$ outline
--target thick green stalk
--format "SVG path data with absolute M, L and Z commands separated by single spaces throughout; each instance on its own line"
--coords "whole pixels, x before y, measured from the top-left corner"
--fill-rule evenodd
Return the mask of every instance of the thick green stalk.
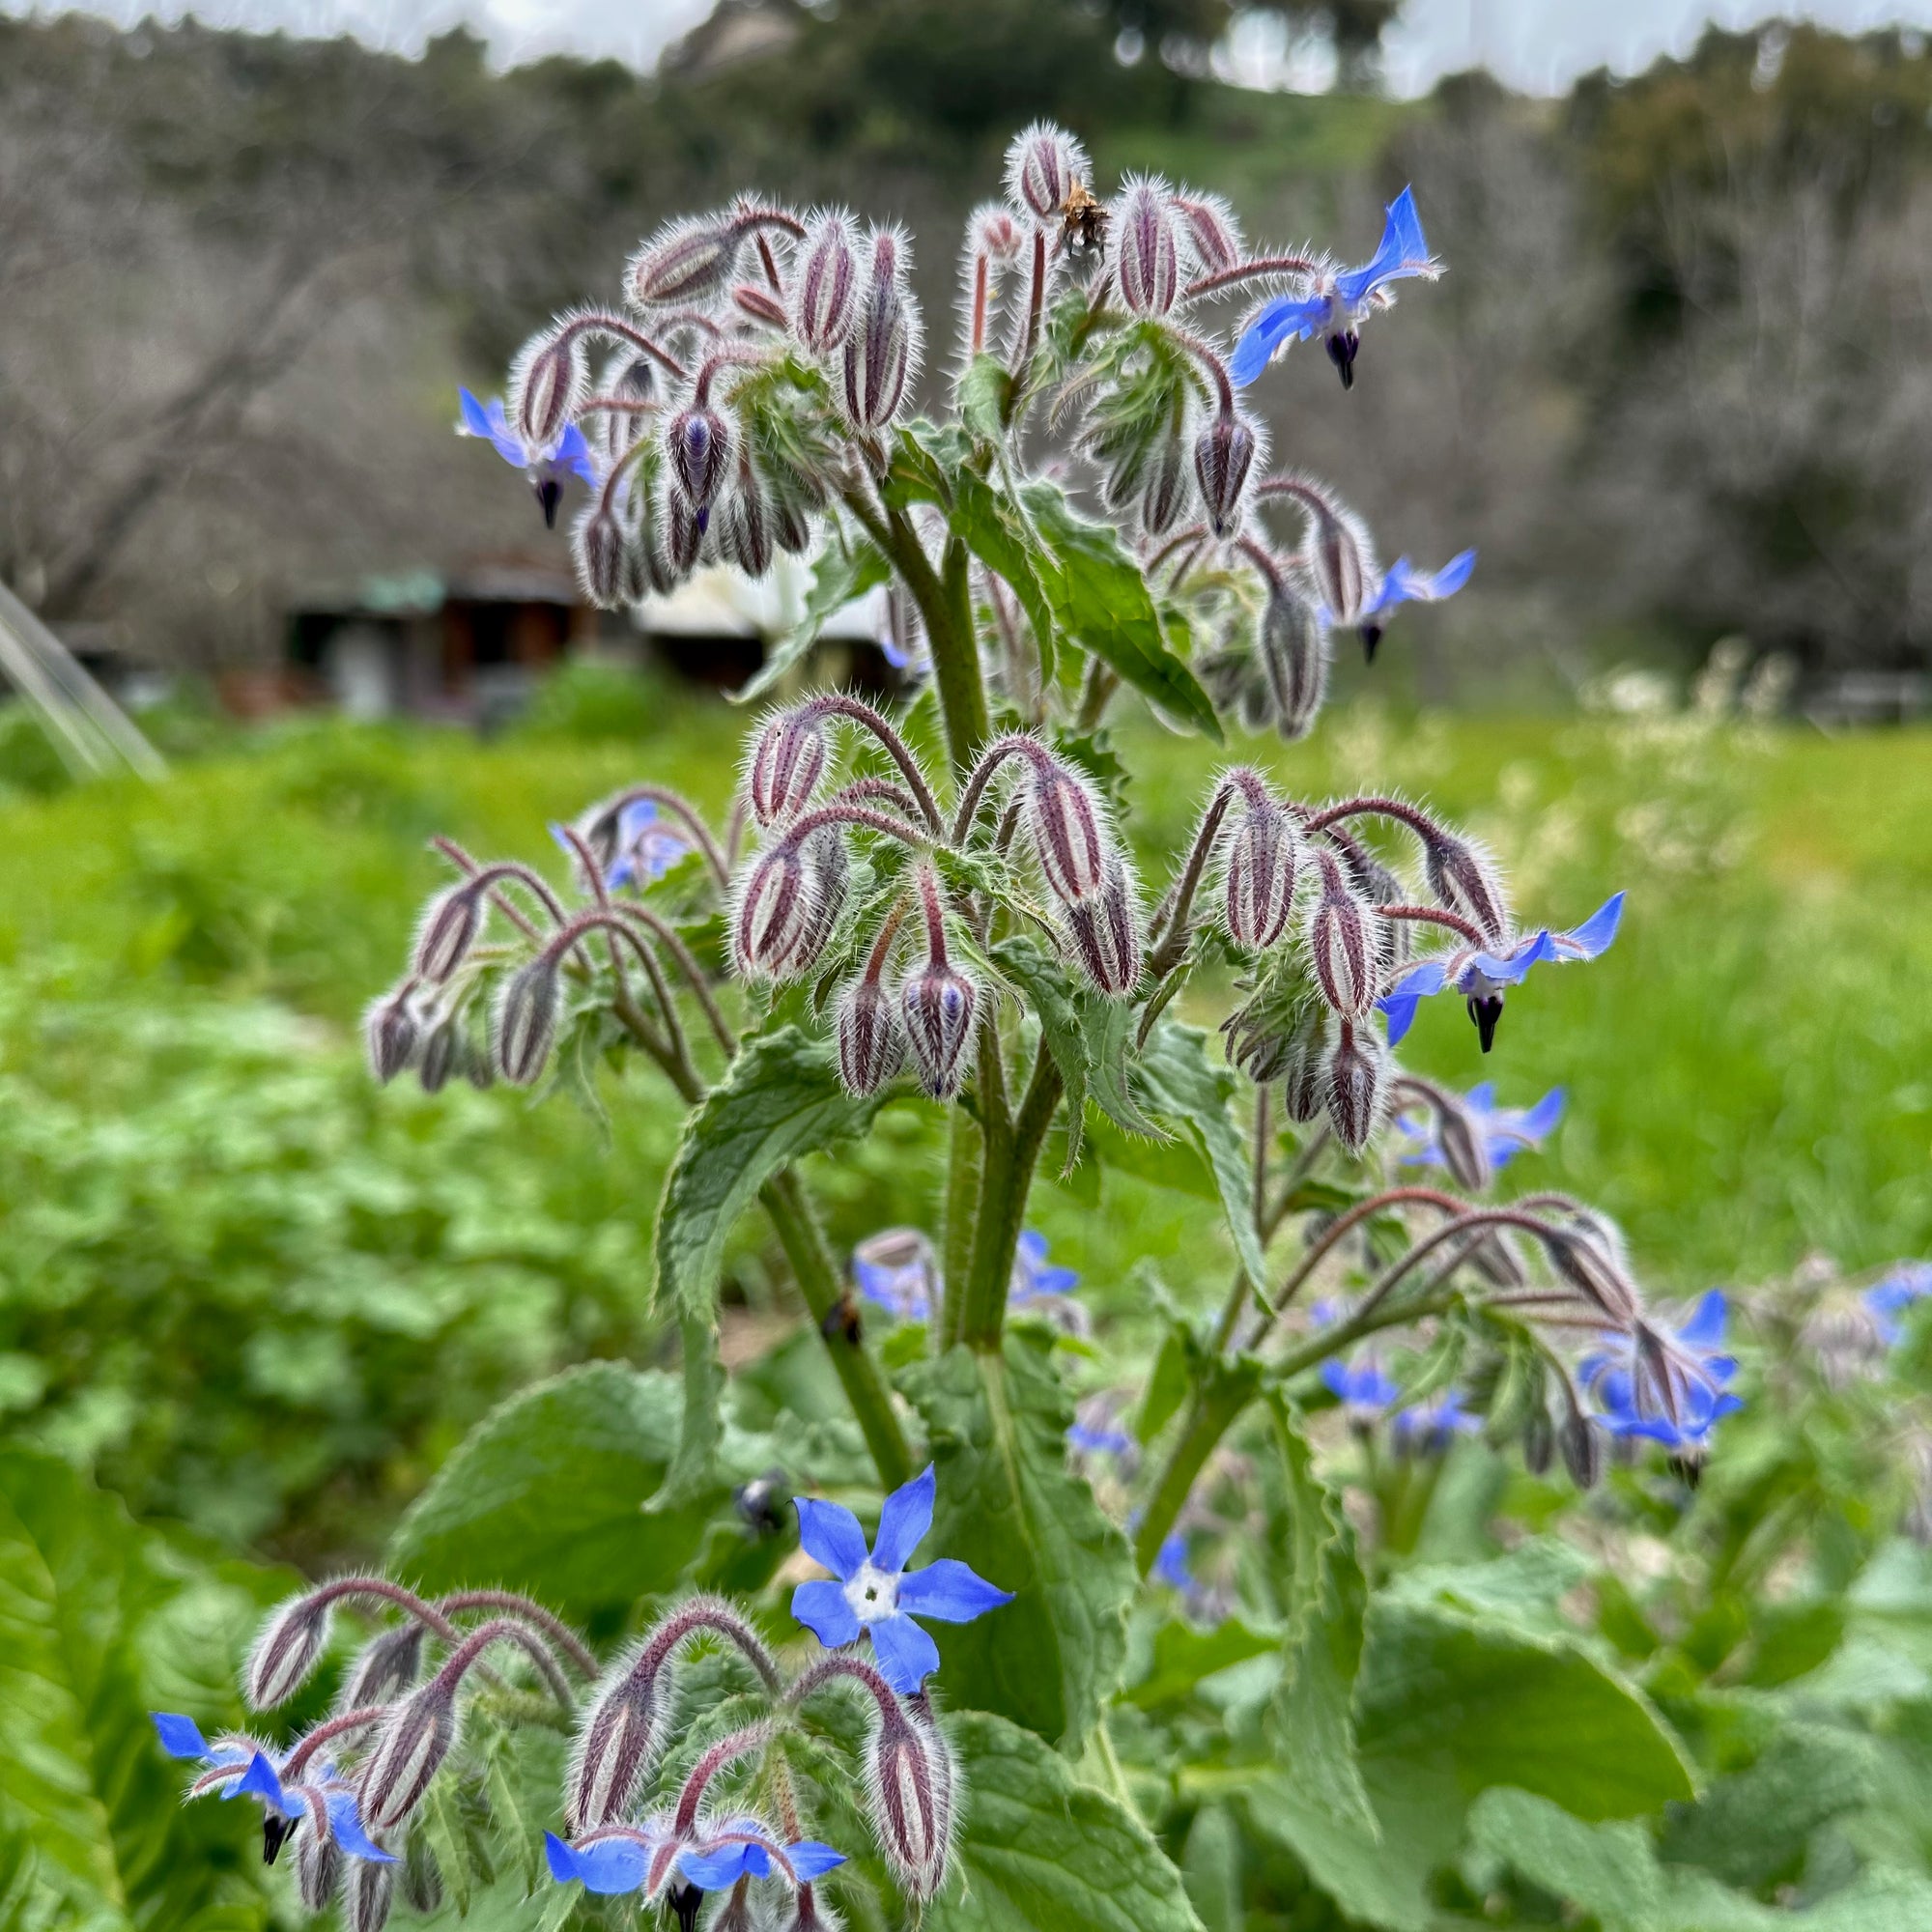
M 966 1284 L 971 1265 L 980 1178 L 980 1138 L 977 1122 L 965 1106 L 955 1106 L 952 1115 L 943 1230 L 943 1301 L 934 1333 L 942 1349 L 955 1340 L 963 1314 Z
M 1038 1049 L 1029 1084 L 1009 1131 L 996 1146 L 989 1136 L 983 1159 L 978 1228 L 959 1338 L 981 1350 L 998 1350 L 1013 1264 L 1035 1168 L 1064 1090 L 1059 1071 L 1043 1043 Z

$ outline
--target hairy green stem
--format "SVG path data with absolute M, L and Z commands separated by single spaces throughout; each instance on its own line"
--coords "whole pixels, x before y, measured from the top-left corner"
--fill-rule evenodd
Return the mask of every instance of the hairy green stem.
M 959 1338 L 981 1350 L 998 1350 L 1012 1269 L 1035 1168 L 1064 1091 L 1059 1070 L 1042 1041 L 1018 1112 L 997 1148 L 989 1136 L 983 1159 L 978 1226 Z

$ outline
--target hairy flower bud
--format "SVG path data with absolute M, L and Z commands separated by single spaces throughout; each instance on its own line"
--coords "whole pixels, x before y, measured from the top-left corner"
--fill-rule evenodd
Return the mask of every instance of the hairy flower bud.
M 851 216 L 842 211 L 831 211 L 817 216 L 810 225 L 797 253 L 791 277 L 791 331 L 803 347 L 816 355 L 828 355 L 841 346 L 852 328 L 856 311 L 860 272 L 857 231 Z
M 328 1910 L 343 1877 L 343 1857 L 333 1837 L 320 1833 L 311 1827 L 298 1834 L 295 1861 L 298 1889 L 303 1908 L 311 1915 Z
M 796 817 L 808 805 L 823 778 L 830 753 L 822 717 L 808 705 L 799 705 L 769 716 L 756 736 L 746 769 L 746 792 L 755 822 L 766 829 Z
M 1141 526 L 1149 537 L 1161 536 L 1172 526 L 1179 513 L 1184 494 L 1186 468 L 1186 449 L 1181 436 L 1164 437 L 1149 455 L 1140 502 Z
M 733 286 L 730 297 L 732 306 L 746 318 L 777 329 L 786 329 L 789 326 L 788 312 L 783 302 L 764 283 L 749 282 Z
M 1467 1263 L 1492 1286 L 1509 1290 L 1519 1290 L 1528 1286 L 1529 1278 L 1513 1242 L 1502 1230 L 1496 1228 L 1466 1251 Z
M 731 220 L 712 217 L 671 223 L 657 232 L 633 260 L 628 273 L 632 299 L 643 307 L 702 305 L 724 289 L 735 265 L 744 231 Z
M 850 983 L 839 1000 L 837 1016 L 837 1041 L 839 1077 L 849 1092 L 862 1096 L 876 1093 L 898 1072 L 905 1059 L 906 1038 L 893 1003 L 878 980 L 868 975 Z
M 891 230 L 874 230 L 869 276 L 843 349 L 841 399 L 845 417 L 856 430 L 879 430 L 893 421 L 899 410 L 918 355 L 918 326 L 905 284 L 906 266 L 900 238 Z
M 459 1023 L 451 1018 L 443 1018 L 427 1032 L 417 1063 L 417 1078 L 424 1092 L 433 1094 L 440 1092 L 455 1071 L 462 1052 L 463 1036 Z
M 1593 1489 L 1601 1478 L 1603 1463 L 1603 1443 L 1601 1434 L 1591 1420 L 1579 1411 L 1573 1410 L 1558 1429 L 1558 1441 L 1566 1469 L 1578 1490 Z
M 902 1890 L 921 1902 L 934 1897 L 945 1879 L 951 1843 L 953 1780 L 948 1745 L 935 1724 L 899 1715 L 885 1718 L 867 1744 L 866 1770 L 868 1809 L 875 1838 Z
M 1081 968 L 1100 990 L 1116 998 L 1124 998 L 1138 983 L 1144 962 L 1131 888 L 1125 869 L 1117 857 L 1109 867 L 1099 892 L 1065 908 L 1065 927 Z
M 1308 548 L 1309 569 L 1331 623 L 1352 625 L 1360 616 L 1366 586 L 1375 575 L 1373 553 L 1364 527 L 1351 512 L 1325 505 L 1312 512 Z
M 1565 1223 L 1551 1228 L 1543 1244 L 1553 1270 L 1578 1293 L 1614 1319 L 1624 1319 L 1634 1314 L 1640 1299 L 1634 1287 L 1621 1235 L 1610 1222 L 1596 1214 L 1576 1214 Z
M 1289 1119 L 1298 1124 L 1311 1123 L 1321 1114 L 1327 1104 L 1328 1056 L 1325 1016 L 1319 1002 L 1311 998 L 1304 1006 L 1297 1023 L 1286 1037 L 1279 1071 L 1283 1087 L 1284 1107 Z
M 249 1655 L 243 1680 L 244 1696 L 251 1710 L 272 1710 L 288 1700 L 312 1675 L 326 1647 L 331 1620 L 332 1602 L 307 1594 L 293 1599 L 272 1613 L 265 1624 Z
M 656 1760 L 662 1745 L 663 1701 L 660 1680 L 664 1672 L 639 1669 L 634 1658 L 619 1665 L 601 1690 L 579 1729 L 565 1780 L 565 1818 L 573 1836 L 623 1818 Z
M 661 564 L 670 585 L 686 578 L 698 562 L 704 534 L 704 522 L 678 489 L 672 488 L 666 493 L 665 513 L 661 523 Z
M 907 975 L 900 988 L 900 1006 L 907 1040 L 915 1069 L 925 1092 L 934 1099 L 952 1099 L 962 1084 L 978 1002 L 978 989 L 971 978 L 940 960 L 928 959 Z
M 1325 697 L 1329 658 L 1328 634 L 1306 600 L 1285 587 L 1270 592 L 1260 625 L 1259 654 L 1268 688 L 1275 724 L 1282 738 L 1293 742 L 1306 735 Z
M 420 1030 L 412 1009 L 410 989 L 406 987 L 373 1002 L 364 1020 L 365 1042 L 372 1071 L 380 1083 L 387 1084 L 410 1065 L 419 1042 Z
M 498 1068 L 513 1085 L 530 1086 L 539 1078 L 549 1058 L 558 1015 L 558 967 L 549 956 L 541 953 L 514 974 L 505 986 L 497 1014 L 497 1052 Z
M 1327 1105 L 1330 1122 L 1338 1141 L 1351 1154 L 1361 1154 L 1380 1122 L 1388 1086 L 1386 1051 L 1377 1034 L 1357 1028 L 1343 1020 L 1329 1057 Z
M 1261 791 L 1246 799 L 1229 843 L 1224 881 L 1224 918 L 1229 936 L 1236 944 L 1254 950 L 1264 950 L 1278 943 L 1292 914 L 1296 878 L 1296 839 L 1287 811 L 1274 800 Z
M 423 1626 L 413 1619 L 382 1631 L 366 1644 L 350 1665 L 336 1699 L 337 1709 L 346 1712 L 384 1703 L 412 1688 L 420 1671 L 426 1634 Z
M 800 497 L 787 491 L 775 492 L 772 508 L 774 535 L 780 549 L 792 555 L 803 555 L 811 549 L 814 533 L 809 507 Z
M 348 1861 L 349 1868 L 343 1889 L 345 1932 L 382 1932 L 391 1913 L 395 1887 L 393 1865 L 361 1859 Z
M 1045 757 L 1035 763 L 1027 780 L 1025 796 L 1028 826 L 1040 868 L 1049 890 L 1065 904 L 1077 904 L 1100 891 L 1104 883 L 1112 848 L 1098 800 L 1088 782 L 1059 760 Z
M 1546 1408 L 1539 1406 L 1531 1412 L 1522 1429 L 1520 1440 L 1524 1463 L 1529 1472 L 1538 1476 L 1546 1474 L 1551 1465 L 1555 1451 L 1555 1431 Z
M 1040 224 L 1054 223 L 1074 185 L 1091 179 L 1091 165 L 1084 150 L 1072 135 L 1047 122 L 1036 122 L 1012 140 L 1007 152 L 1006 185 L 1014 206 L 1028 210 Z
M 572 552 L 579 579 L 587 602 L 599 609 L 613 610 L 623 606 L 625 534 L 603 491 L 594 494 L 578 519 L 572 534 Z
M 474 887 L 460 883 L 431 900 L 418 932 L 413 960 L 415 975 L 435 985 L 446 981 L 467 956 L 479 931 L 481 921 L 480 894 Z
M 1256 453 L 1257 440 L 1252 424 L 1243 416 L 1231 412 L 1218 413 L 1197 436 L 1194 452 L 1195 476 L 1209 525 L 1217 538 L 1230 535 L 1239 523 L 1241 500 Z
M 1350 889 L 1337 861 L 1324 850 L 1315 854 L 1321 892 L 1309 924 L 1308 942 L 1318 984 L 1327 1005 L 1347 1019 L 1363 1019 L 1372 1010 L 1378 991 L 1378 957 L 1371 912 Z
M 393 1708 L 377 1732 L 360 1781 L 360 1809 L 364 1825 L 372 1831 L 385 1831 L 401 1824 L 414 1809 L 456 1741 L 457 1719 L 453 1689 L 438 1676 Z
M 1471 921 L 1493 947 L 1507 943 L 1510 923 L 1502 890 L 1492 866 L 1477 848 L 1462 839 L 1443 834 L 1425 839 L 1424 864 L 1428 883 L 1438 903 Z
M 666 447 L 673 488 L 673 500 L 680 497 L 696 515 L 699 533 L 703 530 L 708 510 L 724 480 L 731 440 L 727 425 L 715 410 L 704 407 L 682 410 L 672 416 L 666 430 Z
M 796 978 L 810 969 L 828 938 L 843 899 L 847 860 L 842 839 L 833 831 L 814 835 L 802 844 L 785 838 L 759 856 L 744 878 L 733 919 L 733 952 L 740 973 L 748 979 L 781 980 Z
M 1446 1168 L 1459 1187 L 1472 1195 L 1486 1192 L 1494 1177 L 1485 1134 L 1459 1094 L 1437 1088 L 1431 1093 L 1431 1104 L 1435 1112 L 1436 1139 Z
M 1182 189 L 1174 195 L 1174 205 L 1183 223 L 1192 251 L 1203 270 L 1209 273 L 1219 273 L 1236 267 L 1241 261 L 1243 245 L 1237 221 L 1227 202 L 1219 196 Z
M 1131 314 L 1144 317 L 1166 316 L 1173 308 L 1179 289 L 1179 256 L 1172 204 L 1165 185 L 1146 180 L 1133 180 L 1124 185 L 1116 211 L 1116 270 L 1122 301 Z
M 534 338 L 520 354 L 510 375 L 508 417 L 530 451 L 547 451 L 554 446 L 573 418 L 584 393 L 585 370 L 578 337 L 567 328 L 547 337 Z
M 720 519 L 719 539 L 721 554 L 752 579 L 762 578 L 772 567 L 776 546 L 776 532 L 770 497 L 751 465 L 743 464 L 740 469 L 737 486 L 724 505 Z
M 985 258 L 995 270 L 1007 270 L 1018 263 L 1025 243 L 1025 234 L 1009 208 L 995 202 L 980 205 L 969 218 L 969 249 Z

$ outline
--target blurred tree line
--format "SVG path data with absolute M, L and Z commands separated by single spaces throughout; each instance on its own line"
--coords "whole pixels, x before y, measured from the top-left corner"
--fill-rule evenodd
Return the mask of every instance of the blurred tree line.
M 1089 138 L 1101 173 L 1157 167 L 1230 192 L 1254 236 L 1366 253 L 1386 196 L 1414 180 L 1434 243 L 1455 270 L 1385 338 L 1344 411 L 1315 358 L 1265 389 L 1281 455 L 1329 475 L 1373 520 L 1387 550 L 1433 562 L 1473 540 L 1484 563 L 1419 667 L 1426 689 L 1530 662 L 1575 682 L 1608 631 L 1645 626 L 1693 654 L 1727 633 L 1819 667 L 1924 665 L 1932 632 L 1932 355 L 1924 264 L 1932 239 L 1932 56 L 1918 37 L 1782 27 L 1707 35 L 1693 55 L 1625 82 L 1591 75 L 1563 102 L 1526 101 L 1473 74 L 1402 106 L 1372 93 L 1389 0 L 1278 9 L 1288 33 L 1326 37 L 1343 85 L 1324 98 L 1236 91 L 1214 79 L 1212 50 L 1234 19 L 1227 0 L 727 1 L 652 74 L 560 58 L 497 74 L 460 31 L 410 62 L 350 43 L 84 22 L 0 20 L 0 573 L 59 620 L 110 619 L 178 661 L 217 662 L 273 648 L 277 606 L 291 583 L 538 545 L 521 495 L 448 435 L 456 381 L 486 382 L 527 328 L 584 290 L 612 290 L 623 256 L 658 218 L 753 184 L 906 220 L 917 238 L 933 370 L 950 362 L 952 242 L 966 207 L 991 190 L 1009 129 L 1037 114 L 1061 117 Z

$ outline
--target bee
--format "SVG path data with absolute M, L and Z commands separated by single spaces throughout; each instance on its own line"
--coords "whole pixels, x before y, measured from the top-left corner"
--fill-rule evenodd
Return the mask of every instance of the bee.
M 783 1469 L 775 1466 L 733 1491 L 733 1501 L 741 1520 L 759 1537 L 778 1534 L 787 1520 L 784 1510 L 787 1499 L 786 1477 Z
M 827 1311 L 820 1323 L 821 1332 L 828 1341 L 841 1337 L 856 1350 L 861 1344 L 864 1329 L 859 1302 L 848 1284 L 842 1291 L 838 1300 Z
M 1103 247 L 1109 215 L 1106 207 L 1094 196 L 1084 184 L 1076 180 L 1072 184 L 1061 208 L 1062 223 L 1060 245 L 1062 252 L 1071 249 L 1082 254 L 1094 253 Z

